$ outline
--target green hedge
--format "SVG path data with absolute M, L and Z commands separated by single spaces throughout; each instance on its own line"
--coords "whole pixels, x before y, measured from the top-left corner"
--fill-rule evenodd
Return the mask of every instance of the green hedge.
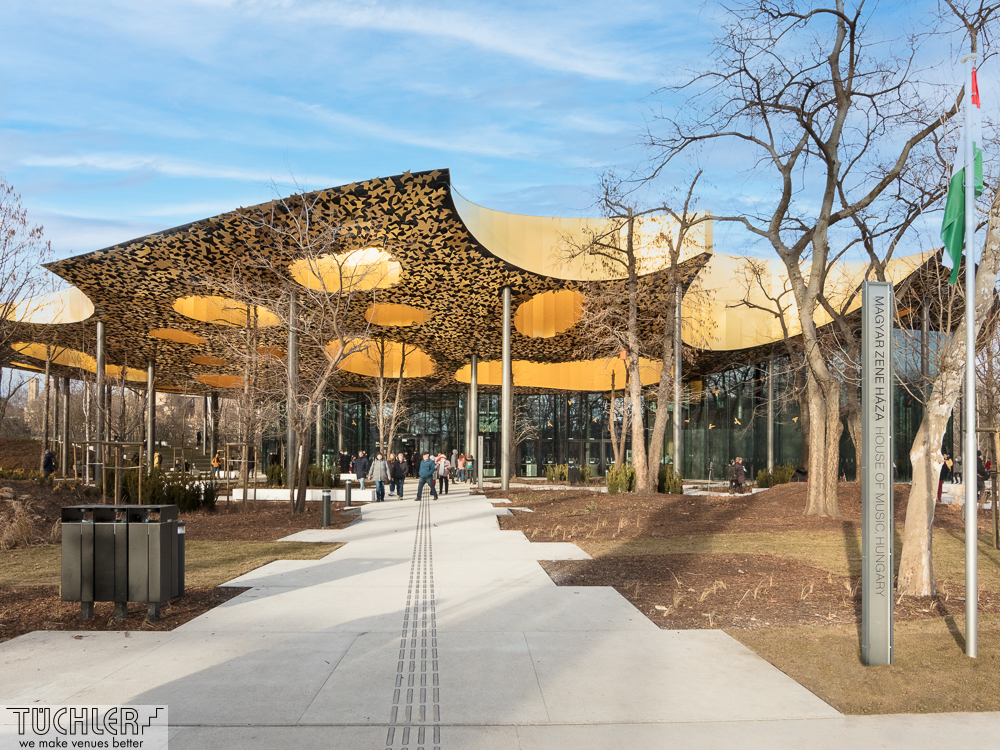
M 795 472 L 795 465 L 791 463 L 779 466 L 775 466 L 772 472 L 769 472 L 765 469 L 757 471 L 757 486 L 760 488 L 768 488 L 782 484 L 791 482 Z

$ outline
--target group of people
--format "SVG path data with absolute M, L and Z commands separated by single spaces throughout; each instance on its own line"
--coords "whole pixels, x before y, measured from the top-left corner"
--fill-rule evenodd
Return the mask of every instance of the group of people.
M 744 485 L 746 478 L 746 470 L 743 464 L 742 457 L 738 456 L 727 465 L 727 477 L 729 481 L 729 494 L 741 494 L 744 490 Z
M 432 496 L 436 500 L 439 493 L 448 494 L 451 481 L 465 482 L 472 481 L 474 469 L 474 458 L 454 450 L 450 461 L 442 452 L 433 458 L 429 452 L 424 453 L 421 460 L 415 466 L 409 453 L 389 454 L 385 456 L 379 451 L 372 460 L 364 450 L 353 457 L 343 450 L 337 461 L 341 474 L 354 474 L 358 479 L 361 491 L 365 489 L 366 481 L 374 482 L 377 503 L 384 501 L 386 496 L 402 498 L 405 480 L 416 473 L 419 480 L 416 500 L 421 500 L 424 484 L 430 484 Z
M 937 503 L 942 502 L 942 492 L 944 482 L 949 480 L 955 484 L 963 484 L 963 464 L 961 456 L 956 456 L 953 460 L 948 453 L 943 453 L 943 463 L 939 477 L 937 496 Z M 984 460 L 981 450 L 977 450 L 976 466 L 977 495 L 981 503 L 986 483 L 990 479 L 991 463 L 989 459 Z

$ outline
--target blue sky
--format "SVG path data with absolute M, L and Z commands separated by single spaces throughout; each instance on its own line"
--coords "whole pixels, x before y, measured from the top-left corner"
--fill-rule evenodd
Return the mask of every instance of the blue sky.
M 626 170 L 644 157 L 638 142 L 652 107 L 664 104 L 650 93 L 680 77 L 684 68 L 704 66 L 716 24 L 698 3 L 576 1 L 514 3 L 162 0 L 158 2 L 3 0 L 0 17 L 0 168 L 19 191 L 34 220 L 43 224 L 57 256 L 77 254 L 274 197 L 274 193 L 328 187 L 409 170 L 451 168 L 454 185 L 469 199 L 495 209 L 542 215 L 593 215 L 591 194 L 599 171 L 611 166 Z M 733 169 L 743 155 L 725 150 L 707 162 L 705 209 L 724 195 L 752 200 L 759 188 Z M 717 249 L 739 253 L 737 236 L 717 226 Z
M 0 168 L 20 192 L 34 219 L 44 224 L 58 256 L 75 254 L 274 197 L 274 182 L 280 192 L 327 187 L 405 171 L 450 167 L 456 187 L 469 199 L 501 210 L 548 215 L 588 214 L 596 172 L 607 166 L 633 164 L 642 154 L 634 146 L 644 126 L 650 96 L 688 57 L 693 38 L 710 39 L 697 11 L 679 12 L 660 2 L 619 2 L 610 16 L 605 2 L 503 4 L 334 2 L 60 2 L 5 0 L 0 15 L 0 62 L 7 74 L 0 85 Z

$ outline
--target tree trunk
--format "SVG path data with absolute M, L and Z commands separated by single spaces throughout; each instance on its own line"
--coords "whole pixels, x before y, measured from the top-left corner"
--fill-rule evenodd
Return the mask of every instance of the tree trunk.
M 807 384 L 810 420 L 809 429 L 810 450 L 807 501 L 804 515 L 839 516 L 839 509 L 837 501 L 837 487 L 839 456 L 839 441 L 842 430 L 839 404 L 840 382 L 829 376 L 825 383 L 820 383 L 811 370 L 807 374 Z
M 964 345 L 966 328 L 963 315 L 962 323 L 958 326 L 939 362 L 938 371 L 924 415 L 910 452 L 914 473 L 914 480 L 908 502 L 896 594 L 912 596 L 928 596 L 934 593 L 932 554 L 932 529 L 936 487 L 931 491 L 934 482 L 917 481 L 918 477 L 938 478 L 943 460 L 940 449 L 948 419 L 959 396 L 964 378 L 967 359 Z M 1000 189 L 991 204 L 986 240 L 975 282 L 975 327 L 978 334 L 993 303 L 995 283 L 1000 265 Z M 976 456 L 964 456 L 963 481 L 976 481 Z
M 307 429 L 303 430 L 303 434 L 297 436 L 298 452 L 296 463 L 298 472 L 296 497 L 293 506 L 293 513 L 305 513 L 309 468 L 309 459 L 311 448 L 310 431 L 306 422 Z
M 664 327 L 660 380 L 657 391 L 657 408 L 651 435 L 648 453 L 647 485 L 651 491 L 659 489 L 659 474 L 660 462 L 669 412 L 667 407 L 673 390 L 673 379 L 670 375 L 673 365 L 673 330 L 671 324 L 673 320 L 673 303 L 668 308 L 667 322 Z M 679 466 L 674 466 L 674 471 L 679 471 Z

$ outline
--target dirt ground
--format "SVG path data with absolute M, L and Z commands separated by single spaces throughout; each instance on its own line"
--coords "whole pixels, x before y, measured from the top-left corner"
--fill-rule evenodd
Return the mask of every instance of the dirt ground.
M 168 601 L 161 606 L 161 620 L 154 624 L 146 622 L 146 604 L 130 603 L 128 621 L 116 622 L 112 619 L 113 603 L 95 603 L 95 616 L 86 622 L 79 619 L 80 603 L 61 602 L 58 586 L 0 586 L 0 641 L 35 630 L 171 630 L 235 596 L 245 589 L 207 587 L 188 589 L 184 596 Z M 202 511 L 181 514 L 188 541 L 273 541 L 305 529 L 319 528 L 321 523 L 321 503 L 308 503 L 305 514 L 290 514 L 288 502 L 259 502 L 244 508 L 242 504 L 221 501 L 214 513 Z M 27 502 L 34 530 L 30 534 L 30 545 L 48 544 L 58 537 L 58 523 L 62 506 L 99 503 L 100 498 L 84 494 L 82 490 L 39 486 L 36 482 L 0 480 L 0 493 L 6 486 L 15 500 Z M 343 528 L 355 519 L 356 515 L 342 512 L 343 503 L 332 503 L 331 527 Z M 11 502 L 0 498 L 0 537 L 2 537 L 4 519 L 10 519 Z
M 41 466 L 42 445 L 40 441 L 5 438 L 0 438 L 0 468 L 9 469 L 40 470 Z
M 541 563 L 558 585 L 613 586 L 663 629 L 731 628 L 742 629 L 860 622 L 861 605 L 860 577 L 841 576 L 796 560 L 768 554 L 612 554 L 585 561 L 553 561 Z M 840 518 L 804 516 L 806 484 L 786 484 L 761 493 L 731 496 L 627 495 L 610 496 L 578 491 L 488 492 L 489 497 L 510 499 L 510 504 L 494 503 L 499 507 L 520 506 L 532 510 L 498 518 L 502 528 L 522 530 L 532 541 L 574 541 L 587 549 L 589 543 L 623 542 L 718 535 L 812 532 L 846 540 L 861 530 L 861 486 L 844 482 L 839 493 Z M 943 581 L 935 598 L 901 600 L 894 610 L 898 621 L 964 615 L 964 588 Z M 955 506 L 937 506 L 935 529 L 964 530 L 960 508 Z M 895 527 L 902 530 L 909 485 L 895 486 Z M 1000 591 L 980 590 L 980 612 L 1000 614 Z M 980 529 L 992 528 L 989 511 L 981 511 Z

